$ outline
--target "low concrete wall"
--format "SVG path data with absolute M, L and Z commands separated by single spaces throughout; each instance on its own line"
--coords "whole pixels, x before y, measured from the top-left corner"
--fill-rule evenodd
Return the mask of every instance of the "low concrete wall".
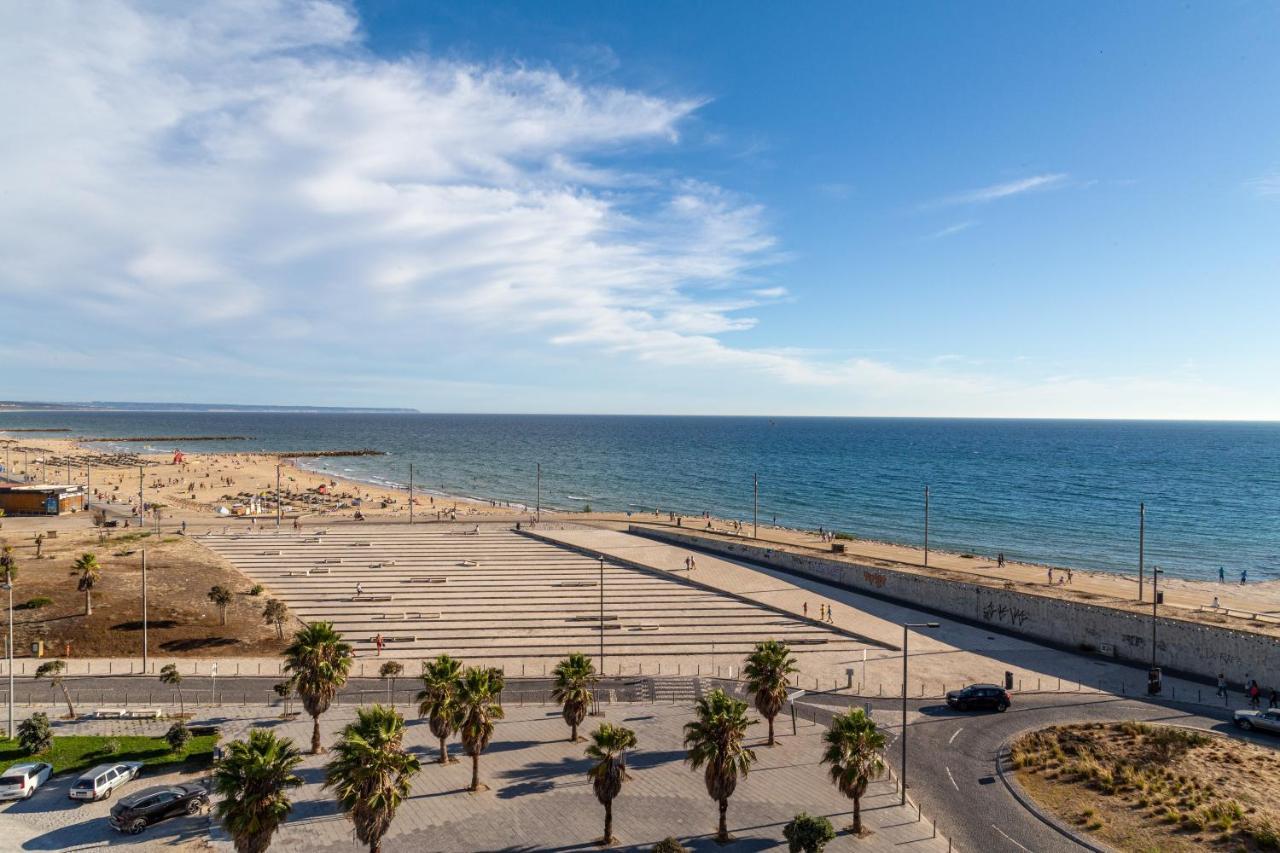
M 1151 617 L 1085 603 L 804 554 L 775 550 L 765 546 L 631 525 L 631 534 L 752 562 L 907 605 L 985 625 L 1059 646 L 1100 653 L 1139 664 L 1150 663 Z M 1267 686 L 1280 682 L 1280 638 L 1160 616 L 1157 633 L 1157 660 L 1167 670 L 1214 680 L 1221 671 L 1234 684 L 1240 684 L 1246 675 Z

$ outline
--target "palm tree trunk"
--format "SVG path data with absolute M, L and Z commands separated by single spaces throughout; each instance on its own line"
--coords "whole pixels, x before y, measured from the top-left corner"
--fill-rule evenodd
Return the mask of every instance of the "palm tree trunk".
M 603 839 L 603 844 L 607 845 L 611 844 L 613 839 L 612 832 L 613 819 L 612 806 L 612 800 L 609 800 L 604 803 L 605 809 L 605 823 Z
M 185 708 L 183 695 L 180 689 L 178 689 L 178 696 L 180 703 L 180 715 L 183 716 L 185 715 Z
M 724 845 L 730 841 L 727 827 L 727 814 L 728 798 L 723 798 L 719 800 L 719 821 L 717 837 L 717 842 Z
M 91 590 L 87 589 L 85 591 L 85 610 L 86 616 L 92 614 Z
M 318 715 L 313 715 L 313 728 L 311 748 L 312 748 L 312 754 L 320 754 L 321 750 L 320 743 L 320 732 L 318 720 Z
M 59 685 L 63 693 L 68 709 L 68 716 L 74 719 L 75 715 L 71 697 L 68 690 L 64 684 L 60 683 Z
M 853 800 L 853 830 L 855 834 L 860 835 L 862 832 L 862 825 L 860 813 L 860 797 L 855 797 Z
M 768 745 L 772 747 L 776 745 L 774 729 L 774 716 L 767 717 L 768 727 Z
M 369 853 L 381 853 L 381 839 L 379 838 L 370 842 L 369 847 Z
M 443 765 L 449 763 L 449 758 L 447 748 L 447 737 L 440 737 L 440 747 L 441 751 L 439 763 Z
M 573 723 L 571 726 L 571 733 L 570 742 L 575 744 L 578 740 L 577 729 L 577 724 Z
M 472 751 L 473 767 L 470 791 L 474 792 L 478 791 L 479 787 L 478 767 L 479 761 L 479 751 Z

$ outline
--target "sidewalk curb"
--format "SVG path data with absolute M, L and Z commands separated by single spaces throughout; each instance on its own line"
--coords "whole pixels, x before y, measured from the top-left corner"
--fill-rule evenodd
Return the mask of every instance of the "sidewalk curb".
M 1011 779 L 1005 765 L 1010 755 L 1009 745 L 1011 741 L 1028 731 L 1034 730 L 1039 727 L 1032 727 L 1013 735 L 1002 743 L 995 758 L 995 763 L 997 775 L 1008 791 L 1020 805 L 1042 822 L 1084 849 L 1098 853 L 1118 853 L 1112 848 L 1098 845 L 1081 836 L 1064 823 L 1041 809 L 1029 796 L 1024 793 L 1021 786 L 1015 779 Z

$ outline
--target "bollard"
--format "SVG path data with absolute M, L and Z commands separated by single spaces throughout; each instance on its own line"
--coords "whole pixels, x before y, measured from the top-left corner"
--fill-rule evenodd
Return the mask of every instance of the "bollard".
M 125 691 L 124 696 L 124 705 L 127 707 L 129 703 L 128 700 L 128 693 L 129 692 Z
M 917 822 L 920 822 L 922 818 L 921 811 L 921 807 L 919 803 L 917 803 Z
M 108 664 L 108 675 L 112 674 L 113 670 L 113 661 L 109 659 Z
M 1037 691 L 1038 693 L 1041 689 L 1041 680 L 1038 676 L 1037 681 Z
M 259 661 L 257 665 L 257 674 L 261 676 L 261 662 Z
M 682 667 L 681 663 L 677 662 L 677 676 L 681 675 L 681 671 Z

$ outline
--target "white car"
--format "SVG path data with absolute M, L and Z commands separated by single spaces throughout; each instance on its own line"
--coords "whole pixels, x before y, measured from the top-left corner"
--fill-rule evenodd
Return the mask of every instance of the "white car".
M 115 789 L 136 778 L 142 767 L 141 762 L 122 762 L 114 764 L 104 764 L 93 768 L 81 776 L 71 787 L 68 794 L 71 799 L 96 801 L 110 798 Z
M 37 788 L 48 780 L 51 774 L 52 766 L 46 763 L 27 763 L 12 765 L 0 775 L 0 799 L 25 799 L 33 796 Z
M 1257 729 L 1280 733 L 1280 709 L 1269 709 L 1264 711 L 1246 710 L 1239 710 L 1234 713 L 1234 717 L 1236 725 L 1246 730 Z

